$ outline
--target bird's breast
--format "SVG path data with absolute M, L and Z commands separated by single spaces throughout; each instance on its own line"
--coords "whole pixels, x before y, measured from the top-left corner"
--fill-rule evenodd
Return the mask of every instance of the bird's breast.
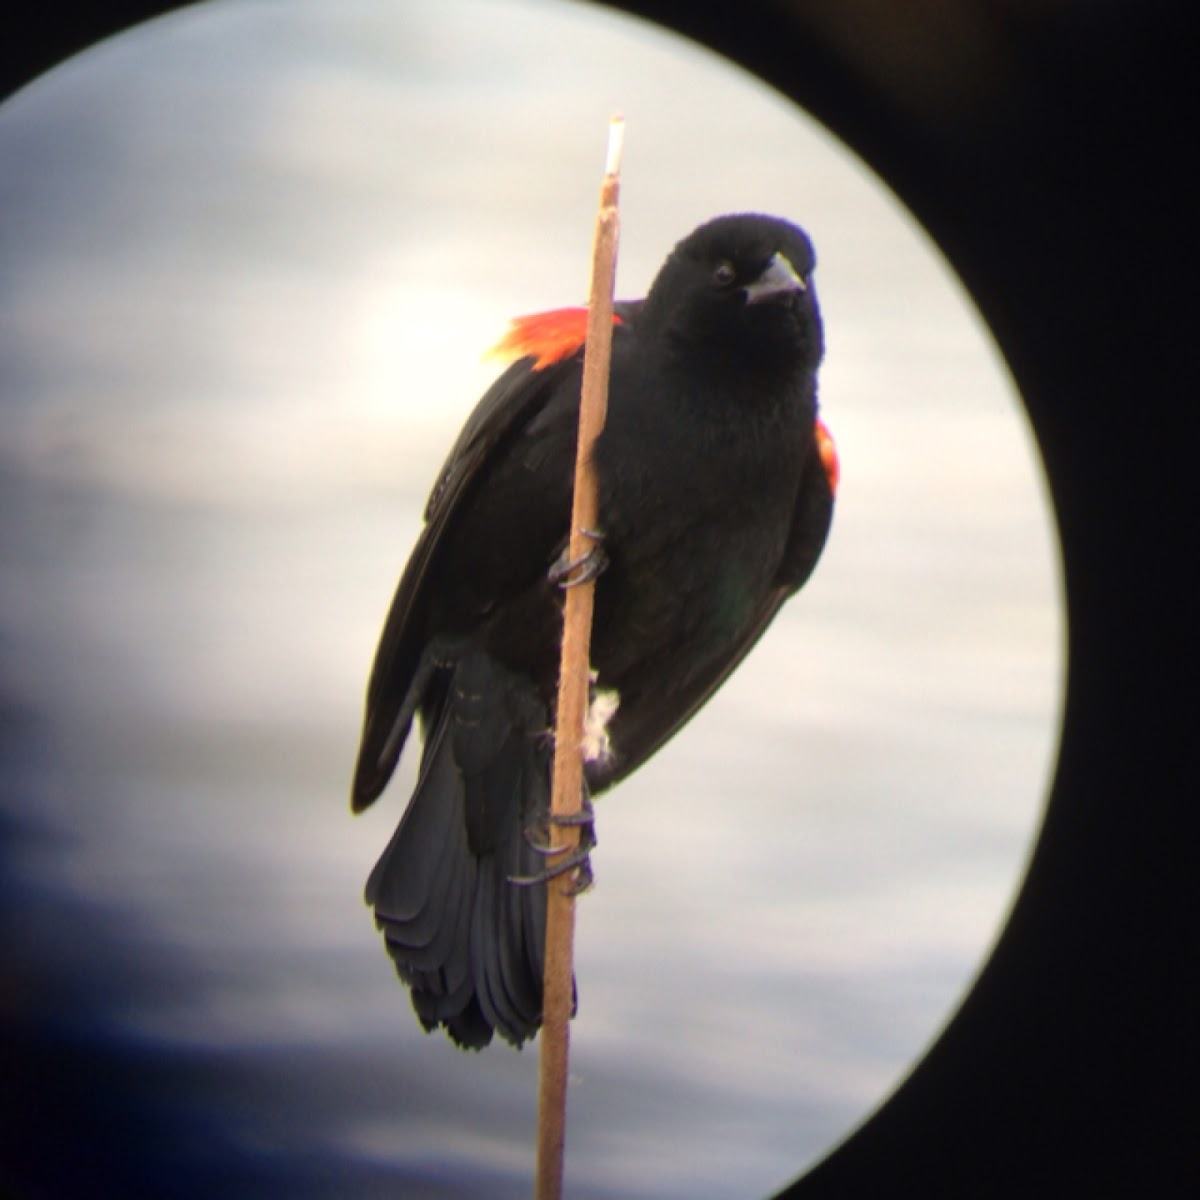
M 600 515 L 610 566 L 598 585 L 594 660 L 603 680 L 619 685 L 621 677 L 656 661 L 670 674 L 698 669 L 740 639 L 772 587 L 790 527 L 804 449 L 802 432 L 776 427 L 769 436 L 746 425 L 720 434 L 697 425 L 642 431 L 642 437 L 614 438 L 596 454 L 600 485 Z

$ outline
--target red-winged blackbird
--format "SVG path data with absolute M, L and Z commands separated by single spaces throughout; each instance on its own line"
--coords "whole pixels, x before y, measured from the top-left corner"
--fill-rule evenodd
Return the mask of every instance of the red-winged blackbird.
M 522 356 L 493 385 L 466 422 L 433 488 L 420 534 L 388 613 L 370 680 L 352 801 L 357 812 L 377 798 L 393 773 L 414 715 L 420 716 L 424 744 L 417 789 L 365 888 L 389 952 L 427 1031 L 443 1025 L 457 1044 L 478 1049 L 499 1034 L 519 1046 L 541 1022 L 545 882 L 516 884 L 546 871 L 529 831 L 546 817 L 562 611 L 562 562 L 570 518 L 585 312 L 575 308 L 516 321 L 502 348 Z M 811 280 L 815 257 L 807 235 L 786 221 L 759 215 L 717 217 L 676 245 L 644 299 L 616 306 L 607 424 L 596 447 L 603 570 L 597 579 L 591 653 L 597 689 L 620 701 L 586 766 L 587 790 L 593 794 L 633 771 L 690 719 L 749 651 L 784 601 L 813 571 L 829 530 L 838 468 L 832 442 L 817 415 L 816 372 L 823 353 L 822 326 Z

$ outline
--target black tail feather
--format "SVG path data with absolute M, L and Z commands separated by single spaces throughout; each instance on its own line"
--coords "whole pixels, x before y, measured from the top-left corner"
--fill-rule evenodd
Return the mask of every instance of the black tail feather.
M 525 837 L 526 827 L 547 811 L 550 751 L 545 712 L 532 683 L 511 674 L 479 651 L 470 651 L 442 670 L 422 709 L 425 743 L 418 784 L 400 825 L 369 877 L 365 892 L 400 978 L 410 987 L 416 1013 L 427 1031 L 442 1025 L 458 1044 L 477 1049 L 490 1042 L 494 1031 L 517 1046 L 534 1035 L 541 1023 L 546 884 L 515 886 L 509 878 L 538 873 L 545 865 Z

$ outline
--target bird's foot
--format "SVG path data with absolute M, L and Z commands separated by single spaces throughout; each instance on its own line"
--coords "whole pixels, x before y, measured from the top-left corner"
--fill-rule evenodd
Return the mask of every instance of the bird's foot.
M 531 886 L 573 873 L 567 892 L 573 896 L 587 890 L 593 883 L 594 877 L 590 863 L 590 853 L 596 844 L 593 806 L 585 794 L 582 807 L 578 812 L 567 814 L 545 813 L 525 829 L 525 840 L 532 850 L 548 859 L 561 855 L 566 856 L 540 870 L 527 875 L 508 876 L 508 881 L 519 886 Z M 549 838 L 550 826 L 579 828 L 578 843 L 573 847 L 552 845 Z
M 594 876 L 590 862 L 590 851 L 578 848 L 562 860 L 548 866 L 544 869 L 527 875 L 509 875 L 506 881 L 514 885 L 524 887 L 547 883 L 570 873 L 573 877 L 569 880 L 564 893 L 573 896 L 588 890 L 594 882 Z M 555 848 L 551 853 L 559 853 L 567 848 Z
M 550 567 L 547 578 L 552 585 L 565 589 L 579 585 L 598 577 L 609 566 L 609 558 L 603 546 L 604 535 L 597 531 L 582 528 L 578 531 L 593 542 L 590 549 L 583 554 L 573 559 L 569 557 L 569 546 Z

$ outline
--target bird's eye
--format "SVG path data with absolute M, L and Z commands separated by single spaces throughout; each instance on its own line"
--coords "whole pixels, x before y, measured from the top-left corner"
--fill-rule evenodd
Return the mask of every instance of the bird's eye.
M 714 269 L 712 278 L 714 285 L 720 288 L 728 287 L 736 278 L 736 270 L 733 264 L 727 260 L 722 260 Z

